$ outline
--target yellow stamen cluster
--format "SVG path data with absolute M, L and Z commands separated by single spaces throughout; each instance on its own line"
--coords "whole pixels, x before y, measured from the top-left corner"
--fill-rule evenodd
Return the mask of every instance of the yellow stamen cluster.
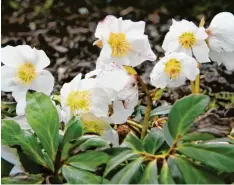
M 25 63 L 19 66 L 18 70 L 17 71 L 17 78 L 20 82 L 24 84 L 28 84 L 32 82 L 36 77 L 37 75 L 35 67 L 32 63 L 28 62 Z
M 104 127 L 103 129 L 102 124 L 100 124 L 95 120 L 83 120 L 81 119 L 83 125 L 83 129 L 84 129 L 86 133 L 93 133 L 97 134 L 102 135 L 104 131 Z
M 195 45 L 196 41 L 196 39 L 194 33 L 190 32 L 185 32 L 179 36 L 179 42 L 182 46 L 182 47 L 186 49 L 190 48 Z
M 108 42 L 112 50 L 112 56 L 117 57 L 125 56 L 129 51 L 130 49 L 130 44 L 128 42 L 126 38 L 126 35 L 123 33 L 110 33 Z
M 89 91 L 71 91 L 67 98 L 66 105 L 70 108 L 74 115 L 75 111 L 77 111 L 81 113 L 85 113 L 90 111 L 91 107 L 91 95 Z
M 170 79 L 173 79 L 179 76 L 180 76 L 181 70 L 181 65 L 180 61 L 179 61 L 176 59 L 170 59 L 165 65 L 164 72 L 168 75 Z

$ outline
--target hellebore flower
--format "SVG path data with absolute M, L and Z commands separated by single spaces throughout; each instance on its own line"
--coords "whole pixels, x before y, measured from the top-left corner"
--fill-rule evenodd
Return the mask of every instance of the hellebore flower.
M 134 76 L 127 73 L 127 71 L 121 66 L 114 63 L 110 63 L 105 65 L 102 69 L 97 69 L 87 74 L 86 73 L 86 77 L 90 77 L 95 76 L 96 81 L 98 86 L 106 91 L 109 97 L 109 98 L 112 102 L 110 106 L 112 110 L 110 112 L 110 116 L 109 114 L 110 120 L 111 122 L 117 124 L 121 124 L 126 122 L 128 118 L 134 111 L 135 106 L 138 104 L 138 89 L 136 80 Z
M 50 64 L 50 60 L 46 55 L 44 51 L 35 49 L 27 45 L 20 45 L 15 47 L 9 46 L 2 48 L 2 63 L 4 64 L 1 68 L 1 81 L 2 85 L 1 86 L 1 90 L 7 92 L 12 92 L 12 95 L 18 103 L 17 106 L 16 113 L 19 115 L 24 115 L 25 111 L 26 101 L 26 94 L 29 89 L 37 91 L 42 92 L 48 95 L 52 92 L 54 84 L 54 78 L 50 72 L 43 69 Z
M 157 63 L 153 69 L 152 73 L 150 75 L 151 80 L 151 84 L 158 88 L 165 88 L 166 86 L 171 87 L 178 87 L 184 84 L 187 78 L 192 81 L 194 81 L 199 73 L 199 69 L 197 67 L 197 63 L 195 59 L 183 53 L 177 53 L 173 52 L 173 53 L 168 54 L 164 57 Z
M 185 53 L 190 56 L 194 56 L 196 60 L 200 63 L 203 63 L 210 62 L 209 55 L 209 49 L 207 45 L 205 40 L 208 36 L 203 27 L 199 27 L 199 28 L 193 23 L 186 20 L 178 21 L 172 20 L 172 25 L 170 28 L 169 32 L 166 34 L 162 47 L 165 51 L 169 53 L 172 52 L 181 52 Z
M 219 65 L 223 63 L 227 69 L 228 70 L 234 70 L 234 60 L 233 62 L 234 56 L 234 36 L 233 38 L 234 30 L 234 15 L 231 13 L 227 12 L 223 12 L 216 15 L 211 22 L 209 27 L 206 30 L 208 37 L 207 42 L 208 40 L 208 45 L 210 48 L 210 59 L 213 61 L 217 62 Z
M 105 91 L 100 88 L 97 87 L 95 79 L 81 79 L 81 74 L 79 74 L 69 83 L 65 83 L 62 88 L 60 92 L 61 94 L 61 107 L 64 114 L 66 114 L 67 118 L 68 119 L 69 119 L 73 116 L 81 116 L 84 114 L 89 113 L 93 113 L 95 116 L 100 117 L 104 117 L 108 116 L 108 106 L 110 103 L 110 99 L 109 101 L 108 96 Z
M 94 44 L 102 48 L 102 50 L 98 59 L 97 64 L 98 66 L 102 66 L 104 61 L 109 61 L 114 62 L 120 65 L 125 65 L 134 67 L 140 64 L 146 60 L 154 61 L 156 58 L 156 56 L 151 49 L 148 38 L 148 36 L 144 34 L 145 26 L 145 22 L 141 21 L 137 22 L 133 22 L 130 20 L 122 20 L 122 18 L 117 19 L 116 17 L 109 15 L 103 21 L 99 22 L 96 29 L 95 36 L 98 40 Z M 107 59 L 109 60 L 102 60 Z

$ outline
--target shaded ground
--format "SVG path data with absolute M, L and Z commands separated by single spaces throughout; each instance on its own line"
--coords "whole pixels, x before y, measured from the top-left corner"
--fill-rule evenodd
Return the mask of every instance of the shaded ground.
M 141 0 L 129 1 L 125 0 L 113 1 L 96 0 L 92 1 L 84 0 L 75 1 L 69 0 L 65 1 L 59 0 L 50 1 L 31 0 L 16 1 L 11 0 L 2 2 L 2 46 L 11 45 L 27 44 L 35 47 L 39 49 L 43 49 L 51 60 L 49 69 L 56 78 L 56 84 L 53 92 L 58 92 L 64 82 L 68 82 L 80 72 L 84 74 L 94 69 L 96 60 L 100 52 L 98 48 L 91 44 L 95 41 L 94 34 L 97 23 L 109 14 L 122 17 L 136 21 L 142 20 L 146 21 L 146 29 L 145 33 L 149 35 L 150 42 L 153 50 L 159 57 L 163 56 L 163 51 L 161 45 L 165 35 L 171 23 L 171 18 L 180 19 L 185 18 L 198 23 L 201 17 L 205 14 L 207 22 L 206 26 L 215 14 L 222 11 L 229 11 L 233 13 L 234 9 L 234 1 L 231 0 L 223 2 L 218 0 L 208 1 L 185 0 L 177 1 L 159 1 Z M 216 62 L 202 65 L 201 73 L 202 75 L 201 85 L 202 89 L 213 93 L 223 91 L 234 92 L 234 73 L 226 71 L 223 66 L 217 67 Z M 164 94 L 163 99 L 169 102 L 173 102 L 186 94 L 190 93 L 188 85 L 183 87 L 169 90 Z M 156 62 L 151 62 L 147 61 L 137 67 L 138 72 L 142 75 L 145 80 L 148 81 L 150 73 Z M 2 98 L 6 98 L 4 92 Z

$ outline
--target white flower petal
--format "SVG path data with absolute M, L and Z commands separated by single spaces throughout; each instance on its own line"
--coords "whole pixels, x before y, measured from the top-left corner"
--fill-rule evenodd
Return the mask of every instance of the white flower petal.
M 26 86 L 15 86 L 14 91 L 12 93 L 13 98 L 14 97 L 17 102 L 23 99 L 26 100 L 26 94 L 28 90 L 28 87 Z
M 110 127 L 109 129 L 105 129 L 104 132 L 101 137 L 102 137 L 107 140 L 111 142 L 113 148 L 114 147 L 119 147 L 119 136 L 117 132 L 113 129 Z
M 196 30 L 195 37 L 197 40 L 202 40 L 203 42 L 206 38 L 207 39 L 208 36 L 206 32 L 205 33 L 205 28 L 204 27 L 200 27 Z
M 88 78 L 81 80 L 79 87 L 79 89 L 84 90 L 88 90 L 92 89 L 97 88 L 97 80 L 92 78 Z
M 108 98 L 107 94 L 101 89 L 96 89 L 92 91 L 92 101 L 91 110 L 95 116 L 100 117 L 106 117 L 108 116 L 109 106 L 108 106 L 110 102 L 110 100 Z
M 114 101 L 113 104 L 113 113 L 111 117 L 110 118 L 111 121 L 115 124 L 122 124 L 126 122 L 129 116 L 134 112 L 134 108 L 132 108 L 126 109 L 124 106 L 122 101 Z
M 134 22 L 130 20 L 124 20 L 122 23 L 122 29 L 123 29 L 122 31 L 127 35 L 135 37 L 143 35 L 145 30 L 145 23 L 144 21 Z
M 14 87 L 18 86 L 16 82 L 15 81 L 15 77 L 16 71 L 17 69 L 15 68 L 4 65 L 5 66 L 1 66 L 1 90 L 7 92 L 11 92 L 16 88 Z
M 25 61 L 24 57 L 21 54 L 16 48 L 17 47 L 7 46 L 1 49 L 1 59 L 2 63 L 8 66 L 15 67 L 19 66 L 19 65 L 24 63 Z
M 46 70 L 42 70 L 35 79 L 35 80 L 32 81 L 31 85 L 31 89 L 37 91 L 42 92 L 48 95 L 52 92 L 54 84 L 54 78 L 52 74 L 48 71 Z
M 167 78 L 164 72 L 164 65 L 162 65 L 161 66 L 160 61 L 154 66 L 153 70 L 150 75 L 150 81 L 152 85 L 158 88 L 165 88 L 167 85 Z
M 211 49 L 217 52 L 222 52 L 220 51 L 227 52 L 233 52 L 234 50 L 234 40 L 233 36 L 234 30 L 234 15 L 231 13 L 227 12 L 223 12 L 216 15 L 211 22 L 211 23 L 208 29 L 206 29 L 210 31 L 210 34 L 208 38 L 209 45 Z
M 29 62 L 35 64 L 37 62 L 36 49 L 34 49 L 27 45 L 19 45 L 15 47 L 19 52 L 20 53 L 24 60 L 24 62 Z
M 101 68 L 105 65 L 114 61 L 111 61 L 111 56 L 112 52 L 111 48 L 107 42 L 103 40 L 102 39 L 103 43 L 103 47 L 101 51 L 98 59 L 97 60 L 97 64 L 96 62 L 97 68 Z
M 209 49 L 205 41 L 199 41 L 201 42 L 197 42 L 195 46 L 194 46 L 192 50 L 193 50 L 193 53 L 196 59 L 199 63 L 205 63 L 210 62 L 209 55 Z
M 36 55 L 36 62 L 35 66 L 37 70 L 41 70 L 48 66 L 50 64 L 50 60 L 47 56 L 45 52 L 42 50 L 37 50 L 34 48 Z
M 165 52 L 171 52 L 178 51 L 181 46 L 180 45 L 178 41 L 178 36 L 180 36 L 171 31 L 169 31 L 166 35 L 163 42 L 162 47 Z
M 123 67 L 117 65 L 113 63 L 109 63 L 111 64 L 106 65 L 96 78 L 98 84 L 100 84 L 100 86 L 104 88 L 108 88 L 112 89 L 116 91 L 119 91 L 123 89 L 127 83 L 129 79 L 129 75 L 128 74 Z
M 131 63 L 134 62 L 132 65 L 133 67 L 140 64 L 141 63 L 146 60 L 148 60 L 152 61 L 156 60 L 156 56 L 153 52 L 151 48 L 149 43 L 148 36 L 145 35 L 137 38 L 129 38 L 129 42 L 130 42 L 132 48 L 131 51 L 132 51 L 130 56 L 129 57 L 130 61 L 131 59 Z M 135 57 L 133 56 L 134 52 L 136 56 L 137 54 L 138 60 L 140 62 L 132 61 L 136 59 L 137 59 L 135 55 Z
M 222 52 L 218 53 L 220 52 L 211 51 L 210 53 L 210 57 L 212 61 L 218 62 L 218 64 L 219 64 L 223 63 L 225 66 L 227 70 L 234 70 L 234 53 L 226 52 Z
M 168 77 L 167 81 L 168 79 L 168 87 L 178 87 L 185 84 L 186 78 L 186 77 L 182 75 L 178 77 L 173 79 L 169 79 Z
M 108 37 L 110 32 L 115 32 L 113 33 L 119 32 L 119 20 L 115 17 L 111 15 L 107 15 L 109 16 L 106 16 L 106 18 L 98 23 L 95 33 L 95 37 L 98 38 L 104 37 L 106 40 Z
M 24 169 L 20 161 L 20 159 L 18 153 L 17 154 L 17 149 L 13 148 L 10 147 L 5 145 L 1 145 L 1 158 L 2 158 L 10 163 L 14 165 L 13 169 L 11 170 L 10 175 L 12 175 L 18 173 L 24 172 Z
M 85 74 L 85 78 L 91 78 L 97 76 L 101 71 L 101 69 L 96 69 L 90 72 Z
M 26 103 L 27 105 L 26 100 L 27 99 L 21 99 L 23 100 L 19 100 L 17 103 L 16 110 L 17 115 L 20 116 L 25 115 Z
M 22 130 L 32 130 L 31 126 L 27 123 L 27 119 L 26 119 L 25 115 L 20 115 L 22 116 L 18 116 L 11 118 L 11 119 L 17 122 Z
M 185 55 L 181 61 L 183 66 L 183 72 L 188 79 L 193 81 L 195 80 L 197 75 L 199 74 L 199 70 L 197 66 L 197 63 L 195 59 L 186 55 Z

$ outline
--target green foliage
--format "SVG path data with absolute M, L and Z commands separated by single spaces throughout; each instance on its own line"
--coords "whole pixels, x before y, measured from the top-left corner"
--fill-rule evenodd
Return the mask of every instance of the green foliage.
M 70 166 L 64 165 L 62 168 L 62 173 L 64 176 L 64 177 L 69 184 L 97 184 L 101 183 L 102 179 L 102 177 L 81 169 Z
M 23 175 L 19 175 L 12 177 L 5 177 L 1 179 L 1 183 L 4 184 L 40 184 L 44 181 L 44 177 L 43 179 L 42 174 L 35 174 L 37 175 L 31 174 L 25 174 Z
M 27 96 L 26 117 L 29 124 L 39 139 L 43 147 L 46 151 L 48 155 L 51 159 L 53 161 L 55 160 L 56 152 L 58 147 L 59 125 L 59 119 L 57 111 L 55 107 L 49 97 L 42 93 L 37 92 L 39 93 L 34 93 L 32 94 L 28 93 Z
M 205 164 L 214 168 L 222 172 L 234 172 L 234 167 L 233 169 L 234 163 L 234 145 L 226 144 L 185 144 L 177 148 L 178 151 L 187 156 L 192 158 L 193 159 L 198 160 Z
M 234 147 L 232 138 L 217 138 L 211 134 L 195 132 L 187 133 L 194 120 L 203 112 L 209 102 L 209 98 L 203 95 L 193 95 L 183 98 L 175 103 L 170 112 L 168 122 L 163 125 L 163 129 L 159 128 L 152 128 L 142 141 L 135 133 L 131 132 L 126 136 L 120 147 L 110 148 L 110 142 L 98 135 L 84 134 L 82 126 L 82 121 L 78 118 L 73 118 L 65 125 L 64 134 L 58 135 L 59 127 L 59 121 L 56 109 L 49 97 L 41 93 L 28 94 L 28 101 L 26 111 L 26 115 L 29 123 L 33 131 L 22 130 L 19 125 L 13 120 L 2 120 L 2 144 L 16 147 L 20 156 L 21 164 L 25 167 L 30 163 L 38 169 L 25 168 L 26 172 L 12 177 L 7 177 L 13 166 L 2 159 L 2 163 L 4 170 L 2 183 L 19 183 L 29 184 L 46 182 L 49 180 L 59 183 L 80 184 L 106 184 L 104 183 L 125 184 L 137 183 L 146 184 L 165 184 L 188 183 L 192 184 L 213 183 L 226 183 L 227 179 L 232 179 L 233 168 L 234 164 Z M 29 160 L 25 161 L 25 155 Z
M 16 145 L 17 145 L 21 146 L 23 151 L 26 155 L 37 163 L 41 165 L 46 167 L 47 165 L 45 161 L 44 162 L 44 157 L 39 144 L 37 141 L 37 139 L 30 133 L 26 131 L 21 130 L 20 126 L 15 121 L 11 120 L 3 120 L 2 123 L 2 144 L 11 146 Z
M 169 131 L 174 139 L 175 139 L 179 136 L 180 136 L 184 135 L 187 130 L 187 129 L 200 114 L 204 111 L 207 106 L 209 102 L 209 97 L 204 95 L 191 95 L 181 99 L 176 102 L 170 112 L 168 119 L 168 127 Z
M 149 162 L 145 169 L 144 174 L 143 172 L 142 178 L 140 182 L 142 184 L 158 184 L 158 176 L 157 178 L 158 171 L 157 166 L 157 162 L 158 161 L 154 160 L 150 162 Z
M 146 136 L 143 141 L 143 145 L 146 152 L 153 154 L 155 154 L 155 153 L 160 147 L 164 142 L 164 138 L 163 131 L 161 129 L 157 128 L 153 128 Z

